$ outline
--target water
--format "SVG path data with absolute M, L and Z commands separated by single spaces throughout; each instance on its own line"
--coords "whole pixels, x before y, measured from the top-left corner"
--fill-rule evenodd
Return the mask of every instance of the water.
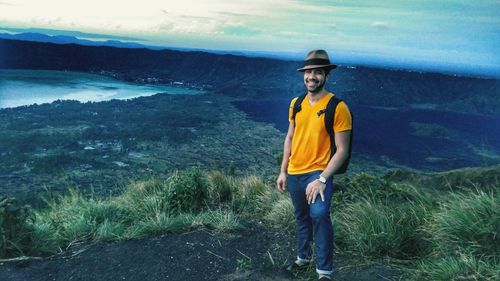
M 354 137 L 353 150 L 356 155 L 368 156 L 374 161 L 387 166 L 396 166 L 401 165 L 412 168 L 430 171 L 440 171 L 464 167 L 500 164 L 500 116 L 492 116 L 431 110 L 396 108 L 381 108 L 348 104 L 354 116 Z M 291 99 L 268 99 L 264 100 L 239 101 L 234 103 L 238 108 L 244 111 L 254 120 L 271 123 L 282 132 L 286 132 L 288 125 L 288 107 Z
M 158 93 L 181 94 L 199 94 L 203 91 L 184 88 L 155 85 L 140 85 L 116 80 L 109 77 L 87 73 L 56 71 L 36 70 L 0 70 L 0 108 L 15 107 L 25 105 L 49 103 L 58 100 L 77 100 L 81 102 L 86 102 L 90 101 L 95 102 L 116 99 L 128 99 L 143 96 L 150 96 Z

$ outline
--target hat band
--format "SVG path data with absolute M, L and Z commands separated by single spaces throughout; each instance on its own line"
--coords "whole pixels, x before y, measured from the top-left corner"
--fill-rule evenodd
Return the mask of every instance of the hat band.
M 325 65 L 325 66 L 330 64 L 330 61 L 327 59 L 321 59 L 317 58 L 319 59 L 311 59 L 307 60 L 304 62 L 304 66 L 315 65 Z

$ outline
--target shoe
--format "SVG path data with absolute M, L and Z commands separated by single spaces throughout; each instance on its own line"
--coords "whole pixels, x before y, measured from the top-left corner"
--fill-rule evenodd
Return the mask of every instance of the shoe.
M 297 260 L 293 262 L 292 262 L 287 268 L 288 271 L 305 270 L 307 269 L 310 263 L 310 261 L 309 260 L 305 260 L 301 261 Z

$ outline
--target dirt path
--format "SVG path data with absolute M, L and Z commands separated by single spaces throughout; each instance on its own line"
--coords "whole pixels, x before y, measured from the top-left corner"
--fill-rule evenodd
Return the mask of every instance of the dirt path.
M 71 280 L 96 281 L 128 280 L 132 281 L 155 280 L 170 280 L 174 281 L 199 280 L 306 280 L 315 275 L 310 272 L 294 275 L 284 270 L 284 266 L 290 262 L 289 258 L 293 258 L 293 237 L 288 234 L 280 233 L 259 226 L 252 228 L 248 228 L 236 234 L 213 233 L 203 230 L 197 230 L 182 234 L 172 234 L 146 239 L 111 243 L 103 242 L 88 242 L 73 246 L 61 254 L 40 260 L 8 262 L 0 264 L 0 280 L 25 281 L 67 281 Z M 351 257 L 335 256 L 337 271 L 336 280 L 361 280 L 372 281 L 403 280 L 398 270 L 381 265 L 356 266 Z

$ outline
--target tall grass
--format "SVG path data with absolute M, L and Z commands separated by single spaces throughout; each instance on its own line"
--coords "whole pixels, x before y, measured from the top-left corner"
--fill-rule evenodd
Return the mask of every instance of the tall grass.
M 278 192 L 273 182 L 254 175 L 239 177 L 225 174 L 219 171 L 204 172 L 197 168 L 176 172 L 166 179 L 153 178 L 129 184 L 120 196 L 105 198 L 88 197 L 72 189 L 66 196 L 48 201 L 47 208 L 31 212 L 2 205 L 0 256 L 4 257 L 37 253 L 55 253 L 76 242 L 89 239 L 116 240 L 143 238 L 164 233 L 179 232 L 201 227 L 215 231 L 236 231 L 243 227 L 242 219 L 261 222 L 277 229 L 291 232 L 295 229 L 292 203 L 288 194 Z M 335 193 L 332 207 L 336 244 L 342 250 L 372 258 L 390 257 L 408 260 L 411 266 L 409 280 L 498 280 L 500 259 L 500 210 L 498 206 L 500 187 L 497 181 L 480 190 L 480 185 L 470 182 L 475 188 L 464 189 L 439 186 L 420 186 L 421 183 L 468 182 L 455 172 L 451 181 L 445 181 L 440 173 L 437 180 L 425 176 L 425 181 L 419 182 L 413 173 L 410 180 L 390 180 L 393 176 L 378 177 L 365 174 L 359 174 L 338 182 L 347 187 L 347 192 Z M 480 172 L 469 172 L 464 175 L 474 174 L 478 179 Z M 491 169 L 486 169 L 487 177 L 492 177 Z
M 181 232 L 194 227 L 202 227 L 217 231 L 233 231 L 241 228 L 240 215 L 249 214 L 257 208 L 258 197 L 263 197 L 267 187 L 259 177 L 255 176 L 244 177 L 237 180 L 218 171 L 214 171 L 207 174 L 196 167 L 185 171 L 176 171 L 166 179 L 153 178 L 129 184 L 120 196 L 105 198 L 97 198 L 82 194 L 75 189 L 69 189 L 66 195 L 46 200 L 46 208 L 32 211 L 28 208 L 15 205 L 13 200 L 2 198 L 0 211 L 0 258 L 29 254 L 48 254 L 57 253 L 67 246 L 79 241 L 94 239 L 107 240 L 117 240 L 141 238 L 168 232 Z
M 32 235 L 33 241 L 30 246 L 43 253 L 53 253 L 58 251 L 63 247 L 79 241 L 91 239 L 116 240 L 142 238 L 163 233 L 176 232 L 181 232 L 193 227 L 204 227 L 218 231 L 230 231 L 242 228 L 238 218 L 230 208 L 209 209 L 211 204 L 208 197 L 208 183 L 206 175 L 196 168 L 185 171 L 173 173 L 167 180 L 151 179 L 130 184 L 120 196 L 107 198 L 99 198 L 87 197 L 74 190 L 70 190 L 68 195 L 48 201 L 48 208 L 34 212 L 36 218 L 30 225 L 34 230 Z
M 497 204 L 500 198 L 499 193 L 486 193 L 482 191 L 471 193 L 464 193 L 452 194 L 447 202 L 444 202 L 441 207 L 435 214 L 432 221 L 426 230 L 431 234 L 432 240 L 435 246 L 440 252 L 448 254 L 453 254 L 462 249 L 466 249 L 472 256 L 487 258 L 499 258 L 500 248 L 500 206 Z
M 335 219 L 341 230 L 341 235 L 337 239 L 338 243 L 347 245 L 349 249 L 366 256 L 389 256 L 397 258 L 407 258 L 417 256 L 425 252 L 425 247 L 426 243 L 422 238 L 421 231 L 419 230 L 423 223 L 423 219 L 428 211 L 425 205 L 421 203 L 404 205 L 385 205 L 378 202 L 363 199 L 358 202 L 350 204 L 340 211 L 334 213 Z
M 208 195 L 211 202 L 221 204 L 221 203 L 230 202 L 235 199 L 236 199 L 237 195 L 237 191 L 236 182 L 233 176 L 227 175 L 220 171 L 215 170 L 211 172 L 208 176 L 208 184 L 209 182 Z
M 428 235 L 432 244 L 433 255 L 419 263 L 416 271 L 413 276 L 417 280 L 432 278 L 436 280 L 499 280 L 500 272 L 500 210 L 498 205 L 500 189 L 495 192 L 487 193 L 479 190 L 474 192 L 451 194 L 448 200 L 442 203 L 441 207 L 430 218 L 424 230 Z
M 265 213 L 264 218 L 267 221 L 272 225 L 277 228 L 283 230 L 293 231 L 295 225 L 294 212 L 294 208 L 292 203 L 290 199 L 285 197 L 283 197 L 273 202 L 268 212 Z
M 440 258 L 429 258 L 418 262 L 417 270 L 415 270 L 410 278 L 413 280 L 456 280 L 483 281 L 496 281 L 500 279 L 500 262 L 487 262 L 468 253 L 458 252 L 451 256 L 444 256 Z
M 270 190 L 273 188 L 266 185 L 263 180 L 258 176 L 254 175 L 250 175 L 239 179 L 238 185 L 236 183 L 235 197 L 233 201 L 233 206 L 235 211 L 243 215 L 249 215 L 246 217 L 253 218 L 262 219 L 261 215 L 260 217 L 255 215 L 263 212 L 262 203 L 268 201 L 268 195 Z

